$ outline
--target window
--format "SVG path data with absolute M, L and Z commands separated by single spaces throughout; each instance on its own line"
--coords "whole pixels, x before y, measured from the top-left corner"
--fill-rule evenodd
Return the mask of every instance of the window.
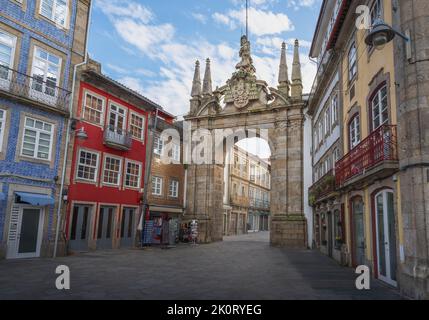
M 58 86 L 59 82 L 61 66 L 61 58 L 58 57 L 38 47 L 35 47 L 33 62 L 32 75 L 33 78 L 32 83 L 32 89 L 37 92 L 53 97 L 57 96 L 56 91 L 56 87 Z
M 84 180 L 95 182 L 97 181 L 97 177 L 96 177 L 98 169 L 98 163 L 99 155 L 96 153 L 91 152 L 83 150 L 80 150 L 79 155 L 79 159 L 77 171 L 77 178 Z
M 119 186 L 120 182 L 121 168 L 121 164 L 122 160 L 120 159 L 109 156 L 105 156 L 104 166 L 103 183 L 110 185 L 112 185 Z
M 2 151 L 3 141 L 5 129 L 6 115 L 6 111 L 2 109 L 0 109 L 0 152 Z
M 126 187 L 139 188 L 140 186 L 141 169 L 141 165 L 138 163 L 127 161 L 126 166 L 125 185 Z
M 125 128 L 126 130 L 125 125 L 126 113 L 127 113 L 126 109 L 112 103 L 110 106 L 109 121 L 109 128 L 110 130 L 119 134 L 124 134 Z
M 360 142 L 360 116 L 358 115 L 356 115 L 351 121 L 349 125 L 349 133 L 350 145 L 350 149 L 352 149 L 357 146 Z
M 26 117 L 25 120 L 23 136 L 22 150 L 21 154 L 24 156 L 44 160 L 51 160 L 51 154 L 53 135 L 53 131 L 54 127 L 52 124 L 42 121 Z
M 331 110 L 329 104 L 325 111 L 325 115 L 324 126 L 325 124 L 324 130 L 325 135 L 329 135 L 330 134 L 331 124 Z
M 324 126 L 323 125 L 323 121 L 320 120 L 318 126 L 318 144 L 320 145 L 323 141 L 324 134 L 323 130 Z
M 371 20 L 370 22 L 372 26 L 377 18 L 382 18 L 383 16 L 383 9 L 382 0 L 375 0 L 373 5 L 371 8 L 370 17 L 371 15 Z
M 348 57 L 349 73 L 349 81 L 352 81 L 356 75 L 357 73 L 357 55 L 356 44 L 354 41 L 349 51 Z
M 103 116 L 105 101 L 89 93 L 85 94 L 84 106 L 83 119 L 96 124 L 103 125 Z
M 152 177 L 152 194 L 157 196 L 161 196 L 162 194 L 162 189 L 163 179 L 159 177 Z
M 334 168 L 336 164 L 340 159 L 340 150 L 337 148 L 335 148 L 333 154 L 333 164 Z
M 180 162 L 180 145 L 176 144 L 173 144 L 172 155 L 173 160 Z
M 375 93 L 374 97 L 371 102 L 372 116 L 372 129 L 375 130 L 381 126 L 389 122 L 388 98 L 387 95 L 387 86 L 385 85 Z
M 338 123 L 338 116 L 339 112 L 338 105 L 338 96 L 339 95 L 335 94 L 332 99 L 331 105 L 332 115 L 332 127 L 335 127 Z
M 157 136 L 155 136 L 154 139 L 154 153 L 157 155 L 162 155 L 163 149 L 163 141 Z
M 169 196 L 174 198 L 178 198 L 179 181 L 175 180 L 171 180 L 169 186 Z
M 16 45 L 17 38 L 7 33 L 0 29 L 0 87 L 7 85 L 11 78 L 11 70 L 13 67 L 14 54 Z M 5 80 L 9 81 L 6 84 Z
M 64 27 L 65 27 L 68 13 L 68 0 L 41 0 L 40 5 L 40 14 L 47 18 Z
M 133 137 L 137 139 L 142 140 L 144 139 L 144 133 L 145 121 L 143 116 L 140 116 L 134 113 L 131 113 L 130 122 L 130 130 Z

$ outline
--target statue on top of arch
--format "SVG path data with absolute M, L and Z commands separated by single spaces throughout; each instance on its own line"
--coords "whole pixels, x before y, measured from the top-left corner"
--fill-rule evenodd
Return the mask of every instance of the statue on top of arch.
M 244 34 L 241 38 L 241 46 L 239 54 L 241 59 L 241 61 L 236 65 L 236 69 L 253 75 L 256 71 L 255 67 L 253 65 L 253 60 L 251 56 L 251 52 L 250 43 L 245 35 Z

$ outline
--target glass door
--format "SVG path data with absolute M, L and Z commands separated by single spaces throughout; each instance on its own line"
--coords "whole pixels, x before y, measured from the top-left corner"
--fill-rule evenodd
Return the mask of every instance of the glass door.
M 70 237 L 69 246 L 72 251 L 88 251 L 88 242 L 90 233 L 91 211 L 91 206 L 77 205 L 73 207 L 73 214 L 71 218 L 71 222 Z
M 363 202 L 361 197 L 353 202 L 353 231 L 354 235 L 353 239 L 354 245 L 354 264 L 357 266 L 365 264 L 365 247 L 364 224 L 364 211 Z
M 396 255 L 396 233 L 394 213 L 394 194 L 390 191 L 382 191 L 375 196 L 376 221 L 377 239 L 378 277 L 382 280 L 394 286 L 397 286 L 396 271 L 397 264 Z
M 17 252 L 16 257 L 21 258 L 39 257 L 43 231 L 43 218 L 42 209 L 38 208 L 27 208 L 23 207 L 20 212 L 19 218 L 18 241 Z

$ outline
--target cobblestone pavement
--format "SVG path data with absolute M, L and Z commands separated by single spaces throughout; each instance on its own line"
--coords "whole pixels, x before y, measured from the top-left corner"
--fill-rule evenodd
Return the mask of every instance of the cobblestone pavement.
M 224 242 L 205 245 L 183 245 L 165 250 L 160 249 L 100 251 L 56 259 L 4 260 L 0 262 L 0 299 L 194 299 L 221 299 L 225 300 L 262 299 L 400 299 L 396 291 L 373 279 L 370 291 L 359 291 L 355 289 L 354 283 L 356 276 L 351 269 L 340 267 L 332 260 L 316 252 L 310 251 L 295 251 L 269 247 L 267 232 L 234 237 L 226 237 Z M 62 263 L 70 268 L 71 278 L 71 291 L 60 291 L 55 288 L 55 268 Z

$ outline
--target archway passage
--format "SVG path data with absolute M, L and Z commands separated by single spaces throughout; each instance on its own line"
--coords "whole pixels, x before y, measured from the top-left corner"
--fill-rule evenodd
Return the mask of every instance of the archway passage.
M 185 118 L 188 140 L 187 160 L 189 164 L 187 172 L 187 190 L 185 220 L 198 220 L 198 242 L 205 243 L 223 240 L 223 206 L 225 151 L 228 147 L 228 141 L 234 144 L 239 140 L 255 136 L 266 139 L 271 149 L 271 210 L 270 243 L 275 246 L 306 248 L 306 221 L 303 211 L 303 111 L 305 102 L 302 97 L 302 83 L 298 41 L 295 42 L 292 75 L 290 82 L 286 60 L 286 44 L 282 45 L 279 73 L 279 84 L 277 88 L 268 87 L 266 82 L 256 78 L 248 40 L 245 35 L 241 38 L 240 61 L 236 67 L 236 71 L 223 87 L 212 91 L 210 60 L 208 58 L 202 87 L 199 62 L 197 60 L 192 89 L 189 114 Z

